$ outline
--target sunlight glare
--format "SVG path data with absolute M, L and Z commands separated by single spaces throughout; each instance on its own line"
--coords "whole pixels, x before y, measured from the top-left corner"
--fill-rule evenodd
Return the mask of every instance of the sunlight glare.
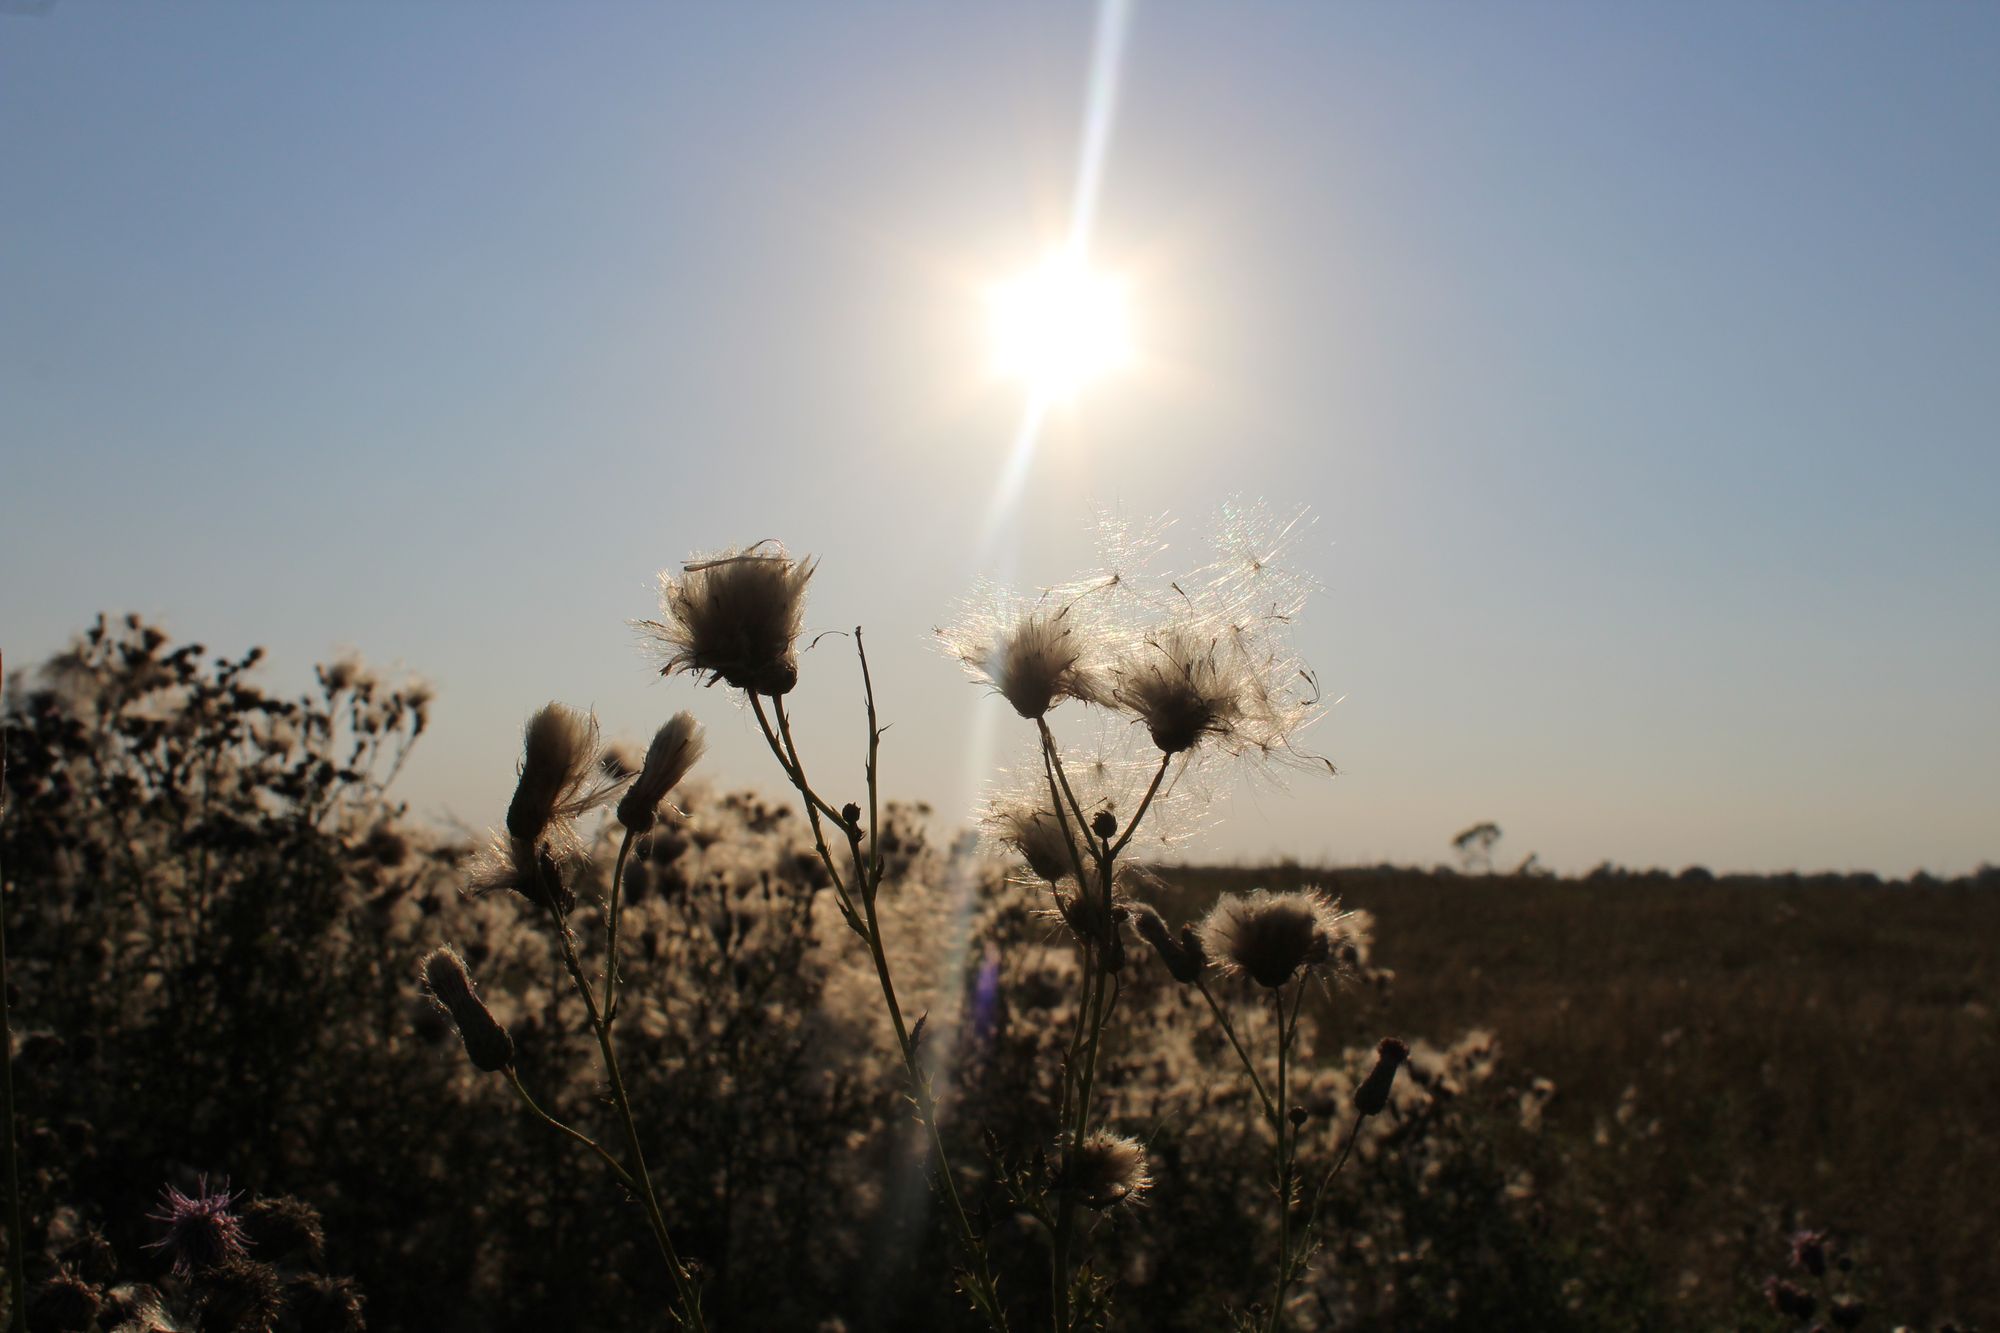
M 1133 356 L 1125 285 L 1089 268 L 1073 251 L 1059 251 L 1027 273 L 995 288 L 989 298 L 994 369 L 1003 376 L 1025 382 L 1037 399 L 1058 400 L 1072 396 L 1087 383 L 1131 364 Z

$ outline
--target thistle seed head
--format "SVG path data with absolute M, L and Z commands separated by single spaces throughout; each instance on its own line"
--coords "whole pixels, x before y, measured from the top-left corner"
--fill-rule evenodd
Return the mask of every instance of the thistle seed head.
M 684 711 L 676 714 L 656 732 L 635 778 L 617 805 L 617 818 L 624 827 L 635 834 L 647 833 L 656 824 L 659 804 L 686 776 L 705 750 L 705 736 L 691 713 Z
M 1078 603 L 1046 597 L 1027 606 L 1006 599 L 994 610 L 973 612 L 940 636 L 947 650 L 961 662 L 975 679 L 986 682 L 1025 719 L 1040 719 L 1066 698 L 1094 704 L 1106 701 L 1098 661 L 1103 655 L 1106 636 L 1086 617 Z
M 295 1276 L 286 1286 L 286 1306 L 290 1317 L 296 1320 L 301 1333 L 363 1333 L 365 1326 L 363 1311 L 364 1299 L 353 1279 L 312 1273 Z
M 546 844 L 537 844 L 499 832 L 473 861 L 467 879 L 467 892 L 475 897 L 501 891 L 513 891 L 538 906 L 565 916 L 575 907 L 575 895 L 566 883 L 561 866 Z
M 779 543 L 768 542 L 688 561 L 679 576 L 661 572 L 661 620 L 642 622 L 640 628 L 667 653 L 661 675 L 685 671 L 720 681 L 751 693 L 777 697 L 789 693 L 798 681 L 794 643 L 802 628 L 804 592 L 816 565 L 810 557 L 793 560 Z
M 198 1273 L 196 1280 L 202 1328 L 234 1333 L 267 1333 L 284 1309 L 284 1285 L 277 1271 L 267 1264 L 243 1258 L 231 1258 Z
M 478 996 L 463 960 L 450 946 L 439 946 L 424 957 L 420 966 L 426 989 L 436 1003 L 452 1018 L 475 1068 L 495 1073 L 511 1065 L 515 1051 L 511 1037 Z
M 1052 885 L 1075 877 L 1077 864 L 1089 865 L 1088 853 L 1075 840 L 1074 824 L 1059 817 L 1044 794 L 1039 798 L 1031 791 L 992 800 L 982 821 L 990 841 L 1019 856 L 1034 875 Z
M 1247 894 L 1226 895 L 1217 901 L 1204 919 L 1199 933 L 1205 950 L 1227 974 L 1246 974 L 1259 984 L 1274 989 L 1287 983 L 1301 968 L 1329 960 L 1341 928 L 1338 906 L 1313 889 L 1279 894 L 1260 889 Z
M 303 1262 L 307 1267 L 316 1267 L 323 1262 L 325 1239 L 321 1217 L 311 1205 L 295 1197 L 286 1195 L 257 1199 L 246 1208 L 244 1219 L 250 1241 L 260 1254 L 273 1261 L 289 1259 Z
M 1074 1152 L 1065 1179 L 1061 1182 L 1064 1188 L 1075 1193 L 1086 1206 L 1100 1210 L 1129 1202 L 1138 1202 L 1152 1185 L 1146 1153 L 1142 1145 L 1133 1138 L 1101 1129 L 1088 1134 Z
M 608 796 L 614 783 L 602 777 L 598 763 L 598 728 L 594 717 L 552 702 L 534 715 L 527 725 L 518 783 L 507 814 L 506 825 L 509 836 L 533 844 L 549 833 L 564 834 L 570 821 Z

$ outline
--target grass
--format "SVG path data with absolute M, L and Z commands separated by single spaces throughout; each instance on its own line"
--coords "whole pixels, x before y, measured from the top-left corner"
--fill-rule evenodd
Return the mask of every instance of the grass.
M 1357 1030 L 1441 1034 L 1476 1026 L 1497 1030 L 1516 1083 L 1544 1075 L 1558 1088 L 1545 1116 L 1550 1132 L 1573 1147 L 1572 1170 L 1639 1242 L 1663 1291 L 1681 1291 L 1700 1309 L 1750 1309 L 1758 1280 L 1780 1264 L 1783 1233 L 1803 1224 L 1830 1228 L 1850 1241 L 1876 1308 L 1907 1320 L 2000 1324 L 1992 1208 L 2000 1193 L 2000 996 L 2000 895 L 1985 881 L 1886 883 L 1830 877 L 1715 878 L 1601 874 L 1589 880 L 1470 875 L 1391 868 L 1316 870 L 1284 865 L 1266 870 L 1183 868 L 1170 876 L 1195 905 L 1223 889 L 1320 883 L 1378 917 L 1376 962 L 1398 973 L 1388 993 L 1347 998 Z

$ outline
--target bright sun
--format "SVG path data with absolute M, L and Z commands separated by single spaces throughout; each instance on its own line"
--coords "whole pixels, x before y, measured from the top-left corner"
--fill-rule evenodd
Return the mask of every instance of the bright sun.
M 1131 364 L 1133 353 L 1124 285 L 1091 270 L 1076 254 L 1059 251 L 1028 272 L 995 288 L 989 297 L 994 369 L 1004 376 L 1025 382 L 1033 394 L 1048 399 L 1068 399 L 1088 382 Z

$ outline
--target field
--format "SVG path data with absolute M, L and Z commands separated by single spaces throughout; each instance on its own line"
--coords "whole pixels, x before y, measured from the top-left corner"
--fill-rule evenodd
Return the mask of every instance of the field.
M 212 659 L 137 621 L 96 627 L 7 702 L 4 854 L 12 1048 L 29 1327 L 110 1333 L 355 1333 L 364 1327 L 451 1330 L 803 1329 L 810 1333 L 995 1328 L 1136 1330 L 1779 1329 L 1805 1326 L 1808 1290 L 1837 1327 L 1995 1322 L 1992 1201 L 2000 1192 L 1993 978 L 2000 970 L 2000 900 L 1992 871 L 1954 882 L 1596 872 L 1582 879 L 1387 868 L 1180 868 L 1117 855 L 1152 803 L 1117 765 L 1077 763 L 1067 798 L 1096 841 L 1074 842 L 1034 791 L 996 804 L 979 847 L 920 805 L 838 808 L 685 782 L 702 749 L 692 716 L 670 719 L 641 759 L 601 745 L 594 719 L 552 704 L 532 719 L 506 831 L 483 847 L 413 821 L 387 788 L 425 724 L 428 696 L 334 663 L 306 698 L 274 698 L 255 683 L 256 654 Z
M 1995 1202 L 2000 1192 L 2000 1052 L 1994 986 L 2000 975 L 2000 895 L 1991 872 L 1976 881 L 1893 883 L 1830 876 L 1715 878 L 1707 874 L 1603 873 L 1589 879 L 1471 876 L 1388 867 L 1318 871 L 1288 865 L 1267 870 L 1187 869 L 1171 876 L 1194 896 L 1251 884 L 1324 884 L 1377 917 L 1377 959 L 1397 974 L 1387 995 L 1355 994 L 1351 1021 L 1360 1029 L 1440 1034 L 1481 1026 L 1497 1032 L 1511 1085 L 1546 1076 L 1557 1088 L 1545 1111 L 1547 1130 L 1568 1141 L 1571 1166 L 1639 1246 L 1660 1290 L 1683 1294 L 1690 1309 L 1717 1311 L 1762 1300 L 1754 1283 L 1781 1264 L 1786 1234 L 1809 1225 L 1852 1237 L 1880 1309 L 1917 1324 L 1954 1317 L 1990 1327 L 2000 1322 L 2000 1254 L 1996 1254 Z

